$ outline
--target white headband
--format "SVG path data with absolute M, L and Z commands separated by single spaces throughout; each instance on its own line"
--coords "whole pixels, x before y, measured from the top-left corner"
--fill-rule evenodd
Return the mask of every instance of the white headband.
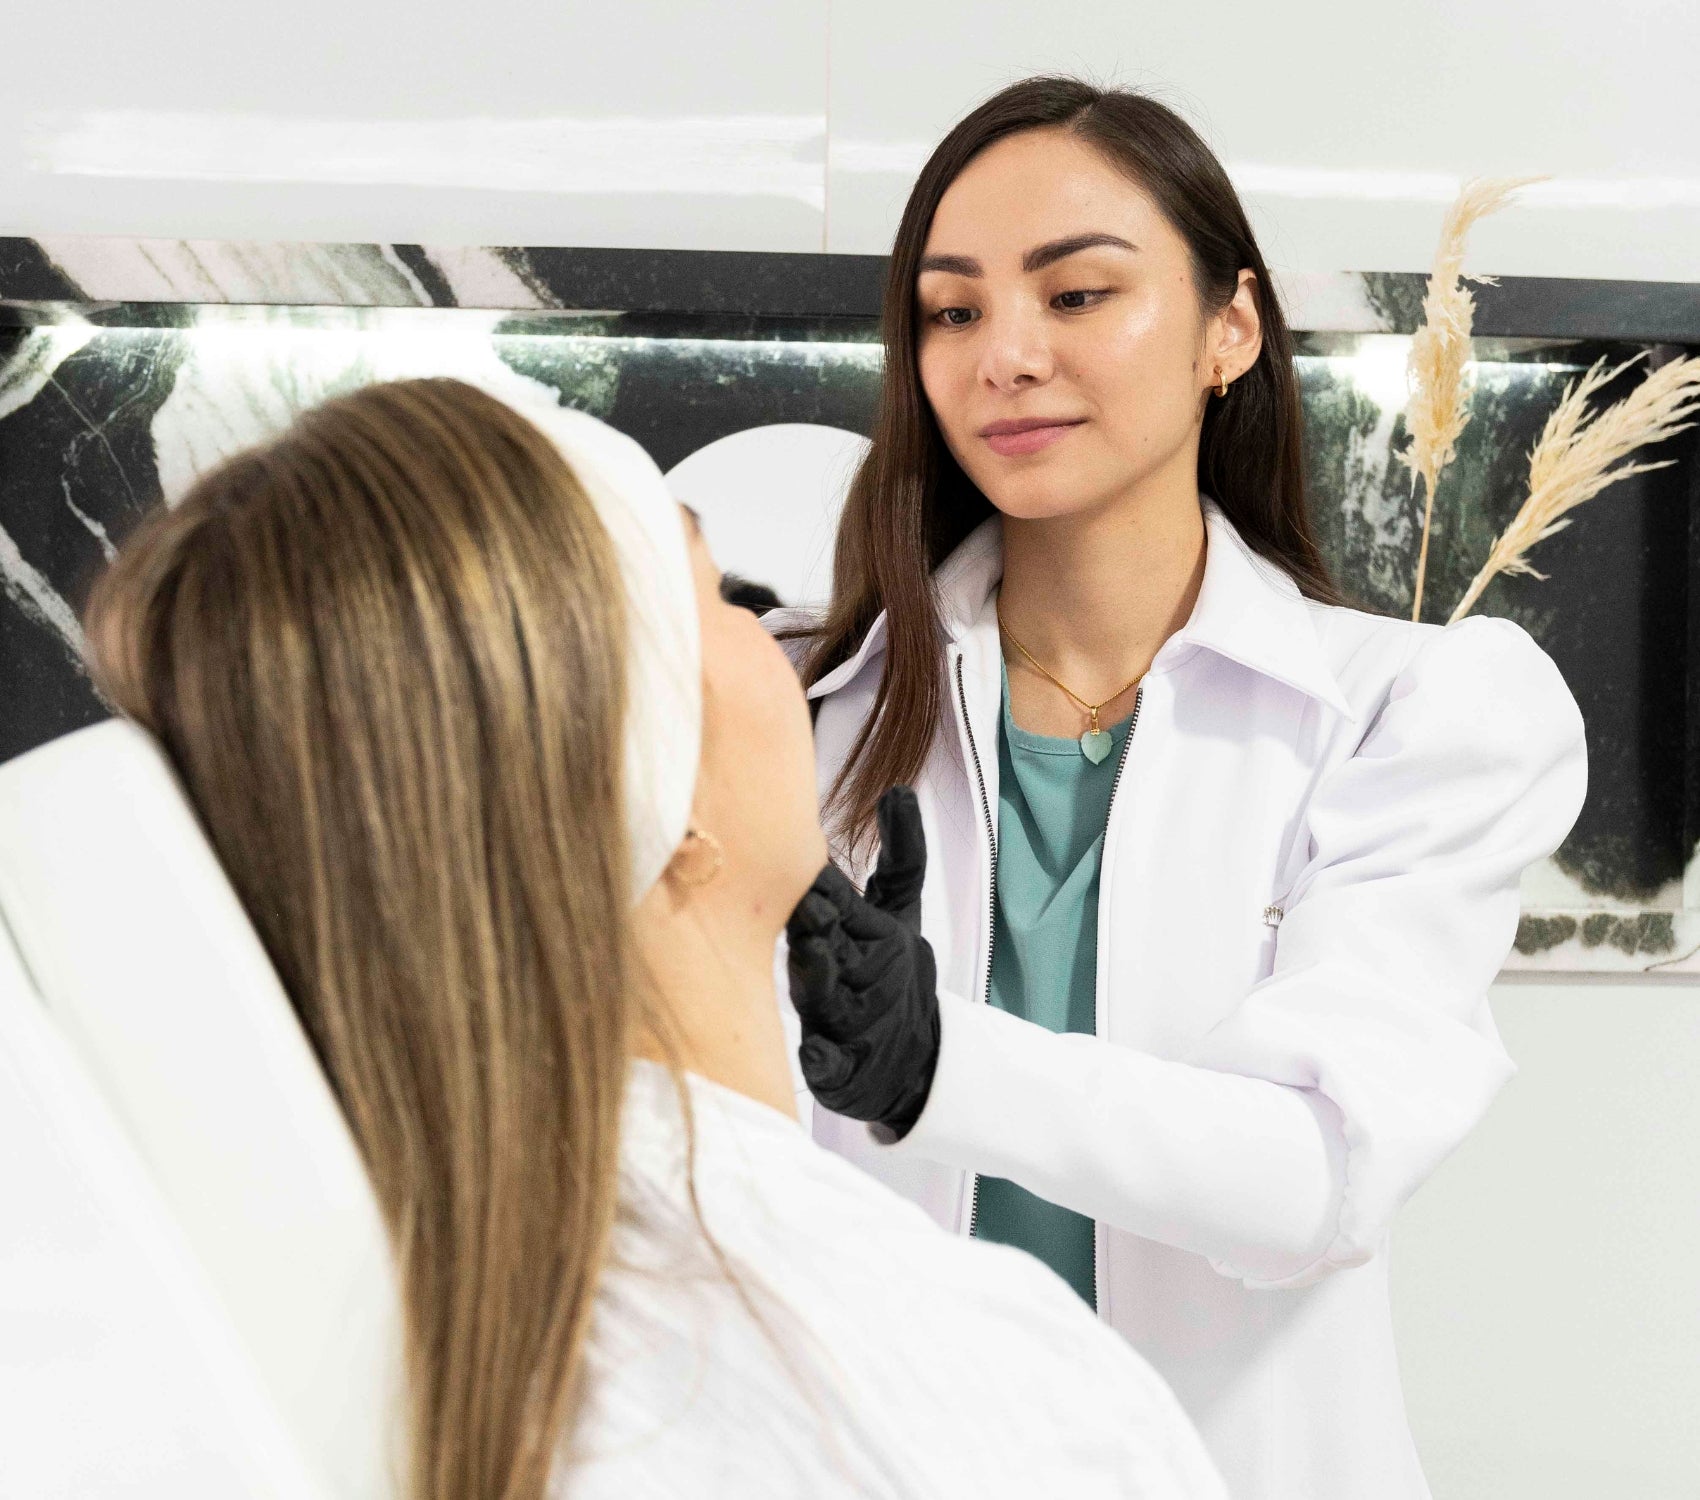
M 633 903 L 639 902 L 661 876 L 687 832 L 701 750 L 701 643 L 693 573 L 684 519 L 657 465 L 637 442 L 592 416 L 566 407 L 514 403 L 507 401 L 552 439 L 592 501 L 620 556 L 629 629 L 627 660 L 627 717 L 623 727 Z
M 423 353 L 413 345 L 386 346 L 381 339 L 362 368 L 386 379 L 447 375 L 471 383 L 531 421 L 555 443 L 591 499 L 620 559 L 629 627 L 626 722 L 623 729 L 634 904 L 655 884 L 685 836 L 697 776 L 701 739 L 701 680 L 699 623 L 685 523 L 658 467 L 638 443 L 592 416 L 560 405 L 554 392 L 520 379 L 490 358 L 486 340 L 475 355 L 451 359 L 434 346 Z M 253 374 L 243 366 L 222 376 L 220 389 L 234 391 L 227 420 L 209 428 L 211 444 L 189 453 L 180 444 L 161 455 L 161 482 L 171 504 L 206 466 L 285 426 L 299 408 L 293 401 L 275 408 L 277 382 L 242 385 Z M 330 369 L 290 367 L 296 400 L 322 385 L 321 398 L 335 394 L 350 374 L 340 362 Z M 386 347 L 391 357 L 377 364 Z

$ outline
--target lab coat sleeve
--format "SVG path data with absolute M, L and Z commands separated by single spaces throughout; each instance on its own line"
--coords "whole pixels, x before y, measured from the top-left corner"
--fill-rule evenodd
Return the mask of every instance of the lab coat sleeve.
M 1518 625 L 1501 619 L 1470 618 L 1423 636 L 1352 754 L 1322 773 L 1307 807 L 1308 858 L 1287 895 L 1271 973 L 1183 1059 L 1165 1059 L 1082 1035 L 1058 1035 L 987 1006 L 942 994 L 941 1052 L 928 1105 L 906 1139 L 888 1147 L 1016 1181 L 1051 1200 L 1144 1236 L 1206 1256 L 1217 1270 L 1255 1288 L 1297 1287 L 1370 1259 L 1400 1206 L 1477 1123 L 1515 1068 L 1498 1039 L 1486 996 L 1516 934 L 1522 870 L 1554 850 L 1571 828 L 1585 795 L 1586 761 L 1581 715 L 1554 664 Z

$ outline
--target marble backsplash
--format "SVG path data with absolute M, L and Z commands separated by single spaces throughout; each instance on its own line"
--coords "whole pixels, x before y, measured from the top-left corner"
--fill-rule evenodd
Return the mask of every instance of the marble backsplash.
M 749 505 L 819 511 L 811 536 L 828 529 L 846 458 L 870 426 L 880 369 L 880 257 L 352 245 L 259 245 L 121 240 L 0 240 L 0 760 L 105 714 L 81 667 L 77 610 L 87 584 L 137 517 L 210 463 L 276 429 L 304 406 L 361 382 L 421 373 L 456 373 L 498 392 L 545 389 L 634 435 L 669 473 L 695 476 L 712 445 L 735 442 L 752 473 Z M 1533 558 L 1550 579 L 1500 578 L 1477 609 L 1517 619 L 1555 656 L 1589 723 L 1590 800 L 1565 847 L 1528 876 L 1514 968 L 1700 971 L 1700 723 L 1700 608 L 1688 585 L 1700 556 L 1700 432 L 1687 432 L 1652 456 L 1679 462 L 1612 488 Z M 1647 351 L 1652 363 L 1700 347 L 1700 289 L 1663 284 L 1515 281 L 1481 289 L 1472 419 L 1438 495 L 1425 618 L 1443 619 L 1522 498 L 1529 447 L 1567 383 L 1599 355 Z M 1404 353 L 1421 297 L 1422 277 L 1349 273 L 1282 283 L 1299 353 L 1313 513 L 1337 578 L 1364 606 L 1407 615 L 1421 509 L 1393 452 L 1403 446 Z M 781 471 L 829 450 L 840 459 L 834 474 Z M 722 566 L 760 578 L 764 566 L 721 554 Z M 794 442 L 811 432 L 843 440 L 837 446 Z

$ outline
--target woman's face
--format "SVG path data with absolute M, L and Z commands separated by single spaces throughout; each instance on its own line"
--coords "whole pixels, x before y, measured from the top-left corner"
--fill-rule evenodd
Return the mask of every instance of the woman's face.
M 1041 128 L 1004 138 L 977 155 L 944 192 L 927 237 L 916 288 L 917 355 L 922 385 L 950 450 L 973 483 L 1007 516 L 1037 518 L 1099 509 L 1139 489 L 1154 474 L 1194 475 L 1199 429 L 1217 363 L 1230 382 L 1254 363 L 1259 345 L 1252 273 L 1242 270 L 1239 290 L 1226 312 L 1205 318 L 1194 289 L 1187 245 L 1147 193 L 1110 164 L 1095 148 L 1060 129 Z M 1036 420 L 1054 424 L 1022 436 L 986 431 L 990 426 Z
M 748 608 L 723 601 L 720 594 L 721 573 L 693 516 L 685 511 L 701 630 L 703 682 L 703 748 L 693 812 L 697 825 L 715 834 L 725 849 L 725 865 L 717 888 L 755 905 L 757 918 L 773 921 L 776 932 L 828 859 L 819 819 L 811 720 L 801 684 L 784 652 Z

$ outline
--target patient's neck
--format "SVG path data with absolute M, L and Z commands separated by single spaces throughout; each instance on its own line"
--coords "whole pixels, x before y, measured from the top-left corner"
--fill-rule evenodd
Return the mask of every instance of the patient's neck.
M 780 932 L 727 892 L 717 900 L 706 890 L 678 891 L 664 878 L 641 902 L 635 914 L 639 952 L 674 1022 L 678 1061 L 684 1068 L 796 1118 L 796 1106 L 774 976 L 775 947 Z M 644 1035 L 633 1044 L 635 1055 L 668 1062 L 669 1056 L 656 1037 Z

